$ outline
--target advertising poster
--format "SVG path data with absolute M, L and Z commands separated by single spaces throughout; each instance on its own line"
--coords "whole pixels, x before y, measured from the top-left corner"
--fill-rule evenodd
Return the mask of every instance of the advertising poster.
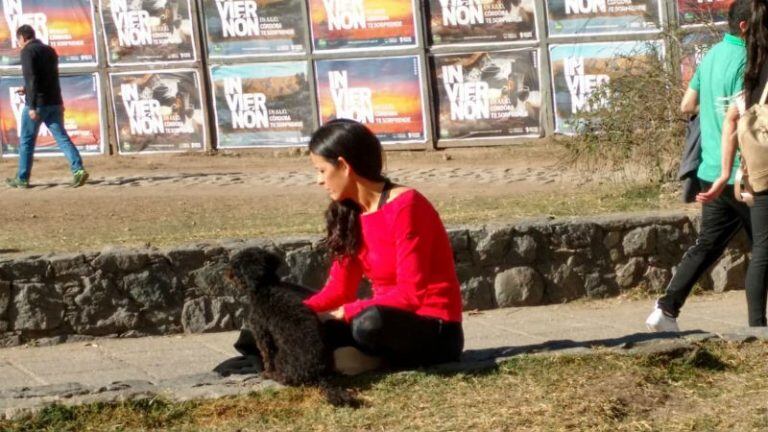
M 681 80 L 684 88 L 687 88 L 700 62 L 709 49 L 723 38 L 723 33 L 715 31 L 705 31 L 686 34 L 681 40 Z
M 728 20 L 728 9 L 734 0 L 677 0 L 678 18 L 679 25 L 683 26 L 724 23 Z
M 302 145 L 308 143 L 314 126 L 309 84 L 307 76 L 308 64 L 304 60 L 295 62 L 244 64 L 211 67 L 211 74 L 215 104 L 218 141 L 218 148 L 234 148 Z
M 547 0 L 549 36 L 576 36 L 642 33 L 659 31 L 661 27 L 660 22 L 660 0 Z
M 82 74 L 78 75 L 60 77 L 60 83 L 65 104 L 64 125 L 72 141 L 82 154 L 103 154 L 103 138 L 101 118 L 101 101 L 98 74 Z M 23 87 L 23 78 L 7 76 L 0 78 L 0 135 L 3 156 L 18 155 L 20 141 L 22 109 L 25 105 L 24 96 L 16 92 Z M 41 125 L 35 148 L 35 155 L 62 155 L 48 128 Z
M 425 142 L 422 82 L 422 73 L 418 56 L 398 57 L 339 60 L 317 60 L 316 65 L 316 84 L 321 124 L 336 118 L 346 118 L 355 120 L 365 124 L 375 132 L 382 142 Z
M 163 64 L 175 62 L 187 62 L 197 60 L 193 40 L 193 29 L 191 11 L 189 0 L 100 0 L 101 16 L 110 65 L 130 65 Z
M 162 72 L 156 71 L 117 73 L 110 75 L 119 153 L 158 152 L 175 152 L 203 150 L 205 145 L 204 117 L 201 103 L 200 82 L 197 72 L 193 70 L 171 70 Z
M 460 44 L 526 41 L 536 40 L 536 21 L 534 0 L 429 0 L 429 7 L 431 39 L 433 44 Z
M 301 11 L 303 0 L 206 0 L 203 4 L 207 31 L 209 58 L 231 58 L 256 56 L 304 53 L 305 26 Z
M 417 45 L 413 0 L 308 0 L 311 22 L 313 46 L 315 51 L 338 51 L 359 49 L 394 48 L 412 47 Z
M 92 6 L 91 0 L 3 0 L 0 4 L 2 15 L 0 22 L 0 66 L 20 66 L 20 54 L 15 35 L 16 29 L 25 24 L 30 25 L 35 29 L 36 37 L 56 50 L 59 56 L 60 66 L 88 66 L 97 64 Z
M 492 138 L 518 136 L 538 136 L 540 131 L 541 94 L 540 90 L 537 51 L 533 49 L 437 56 L 434 57 L 438 120 L 438 138 L 446 139 Z
M 628 41 L 626 42 L 615 42 L 555 45 L 550 48 L 550 55 L 555 103 L 555 120 L 556 132 L 570 134 L 575 130 L 572 120 L 576 113 L 588 111 L 591 96 L 600 86 L 610 83 L 612 78 L 626 74 L 628 70 L 642 71 L 642 67 L 654 56 L 662 55 L 662 46 L 660 41 Z

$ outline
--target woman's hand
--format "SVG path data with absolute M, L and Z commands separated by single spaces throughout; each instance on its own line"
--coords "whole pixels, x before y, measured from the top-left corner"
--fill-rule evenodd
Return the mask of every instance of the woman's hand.
M 699 193 L 696 197 L 696 201 L 702 203 L 707 203 L 712 201 L 720 195 L 727 184 L 729 177 L 724 177 L 722 176 L 717 179 L 707 191 Z
M 336 309 L 326 312 L 321 313 L 318 315 L 319 319 L 323 322 L 329 320 L 344 320 L 344 311 L 343 306 Z

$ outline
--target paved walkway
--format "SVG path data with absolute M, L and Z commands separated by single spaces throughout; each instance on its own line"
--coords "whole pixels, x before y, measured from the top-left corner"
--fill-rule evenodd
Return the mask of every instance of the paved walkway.
M 219 362 L 238 354 L 232 347 L 237 332 L 126 339 L 106 339 L 44 347 L 14 347 L 0 350 L 0 419 L 48 402 L 80 403 L 95 400 L 118 400 L 144 393 L 159 385 L 164 392 L 177 395 L 177 399 L 208 397 L 252 391 L 254 385 L 268 385 L 257 377 L 232 377 L 223 381 L 210 372 Z M 645 334 L 644 320 L 650 311 L 651 300 L 606 300 L 536 307 L 503 309 L 465 315 L 466 350 L 465 360 L 473 361 L 543 350 L 551 351 L 598 346 L 627 346 L 627 340 L 642 340 L 653 336 Z M 743 291 L 693 297 L 686 306 L 679 322 L 682 332 L 699 330 L 716 334 L 738 332 L 746 323 L 746 308 Z

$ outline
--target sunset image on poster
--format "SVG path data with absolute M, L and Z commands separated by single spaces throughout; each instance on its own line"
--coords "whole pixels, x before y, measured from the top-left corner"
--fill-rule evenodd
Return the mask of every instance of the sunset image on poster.
M 345 50 L 364 48 L 393 48 L 415 46 L 417 42 L 413 4 L 413 0 L 309 0 L 313 45 L 316 51 Z
M 31 25 L 35 30 L 37 38 L 54 48 L 57 52 L 61 66 L 82 66 L 95 65 L 97 61 L 91 0 L 3 0 L 0 4 L 2 15 L 0 19 L 0 66 L 13 66 L 20 65 L 20 53 L 15 36 L 16 29 L 24 24 Z
M 346 118 L 355 120 L 365 124 L 372 129 L 383 142 L 425 142 L 423 99 L 419 59 L 415 56 L 385 58 L 338 60 L 321 60 L 316 62 L 317 90 L 321 124 L 336 118 Z
M 101 117 L 101 101 L 97 74 L 81 74 L 83 75 L 64 76 L 60 78 L 62 93 L 65 104 L 64 124 L 67 131 L 75 145 L 82 154 L 101 154 L 103 150 L 103 139 Z M 23 87 L 23 81 L 21 77 L 6 77 L 0 78 L 0 135 L 3 156 L 18 155 L 19 150 L 21 115 L 24 104 L 24 96 L 18 94 L 17 90 Z M 39 155 L 61 155 L 57 145 L 47 128 L 43 125 L 40 130 L 34 152 Z
M 430 39 L 435 45 L 448 44 L 464 44 L 489 43 L 536 40 L 536 10 L 534 0 L 429 0 L 429 7 Z
M 678 18 L 679 24 L 684 26 L 723 23 L 727 22 L 729 8 L 734 0 L 677 0 Z

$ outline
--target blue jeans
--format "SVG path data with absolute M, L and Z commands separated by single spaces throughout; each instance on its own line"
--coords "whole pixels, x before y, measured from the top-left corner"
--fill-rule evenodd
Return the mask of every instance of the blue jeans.
M 31 173 L 35 144 L 41 124 L 45 124 L 54 138 L 60 149 L 68 160 L 72 173 L 83 169 L 82 159 L 77 149 L 72 142 L 64 127 L 63 110 L 62 105 L 39 106 L 36 110 L 37 116 L 36 120 L 32 120 L 29 115 L 29 108 L 25 106 L 22 111 L 19 159 L 19 166 L 17 176 L 20 180 L 28 181 Z

